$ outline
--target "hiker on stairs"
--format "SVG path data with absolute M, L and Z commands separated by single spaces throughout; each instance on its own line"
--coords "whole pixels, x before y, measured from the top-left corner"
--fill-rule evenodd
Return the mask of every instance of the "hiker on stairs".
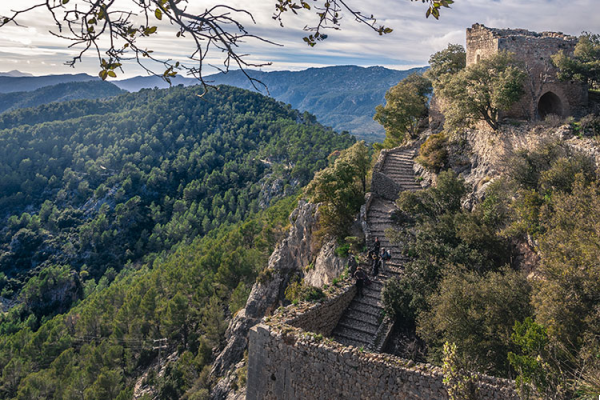
M 357 296 L 362 297 L 364 297 L 363 288 L 365 284 L 368 279 L 367 274 L 363 271 L 362 267 L 359 266 L 354 274 L 354 278 L 356 279 L 357 295 Z

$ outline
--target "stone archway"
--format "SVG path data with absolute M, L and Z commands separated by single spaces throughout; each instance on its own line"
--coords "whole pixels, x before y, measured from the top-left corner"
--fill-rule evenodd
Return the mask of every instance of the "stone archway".
M 563 116 L 563 105 L 561 100 L 559 96 L 554 93 L 550 91 L 542 95 L 538 103 L 538 114 L 541 119 L 543 119 L 550 114 L 554 114 L 559 116 Z

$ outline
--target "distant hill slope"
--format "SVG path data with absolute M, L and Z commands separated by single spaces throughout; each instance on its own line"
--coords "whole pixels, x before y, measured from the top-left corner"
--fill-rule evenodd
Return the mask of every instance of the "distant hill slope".
M 412 69 L 404 71 L 393 70 L 382 67 L 334 66 L 336 67 L 312 68 L 301 71 L 275 71 L 271 72 L 249 71 L 250 75 L 264 83 L 268 88 L 270 95 L 276 99 L 290 104 L 294 108 L 314 114 L 322 124 L 330 126 L 339 131 L 347 130 L 358 137 L 370 141 L 381 141 L 384 136 L 384 128 L 372 120 L 377 105 L 383 104 L 386 91 L 413 72 L 423 72 L 426 67 Z M 256 90 L 248 79 L 239 71 L 232 71 L 226 74 L 208 75 L 207 80 L 216 85 L 223 84 L 251 90 Z M 164 87 L 169 86 L 158 77 L 137 77 L 113 82 L 122 89 L 136 91 L 142 88 Z M 195 79 L 179 77 L 173 81 L 174 85 L 182 84 L 186 86 L 196 84 Z M 268 94 L 264 88 L 259 87 L 261 93 Z
M 95 80 L 99 80 L 99 78 L 85 74 L 69 74 L 40 76 L 14 76 L 11 70 L 10 76 L 4 75 L 0 75 L 0 93 L 22 92 L 31 91 L 44 87 L 69 82 L 78 82 Z
M 32 77 L 33 75 L 29 73 L 25 73 L 17 70 L 10 70 L 12 71 L 4 72 L 0 72 L 0 76 L 17 77 Z
M 54 102 L 63 102 L 72 100 L 87 99 L 98 99 L 112 97 L 126 92 L 111 83 L 98 80 L 96 81 L 72 82 L 43 87 L 29 92 L 0 93 L 0 113 L 15 110 L 21 108 L 33 107 Z

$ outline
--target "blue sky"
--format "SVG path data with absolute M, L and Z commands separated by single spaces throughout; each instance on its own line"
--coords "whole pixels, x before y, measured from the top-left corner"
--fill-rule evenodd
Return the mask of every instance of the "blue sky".
M 584 31 L 600 32 L 600 13 L 595 11 L 595 2 L 586 0 L 456 0 L 451 10 L 444 9 L 439 21 L 424 16 L 426 7 L 421 1 L 395 0 L 346 0 L 349 4 L 366 13 L 373 13 L 379 22 L 394 29 L 394 33 L 381 37 L 364 26 L 359 25 L 348 16 L 343 17 L 341 31 L 329 31 L 327 40 L 310 49 L 303 41 L 303 27 L 316 19 L 309 11 L 298 16 L 286 15 L 283 29 L 272 18 L 275 0 L 226 0 L 224 4 L 251 10 L 257 24 L 247 19 L 243 22 L 250 32 L 276 42 L 283 47 L 271 45 L 257 41 L 249 41 L 241 46 L 240 51 L 249 54 L 248 61 L 273 63 L 262 70 L 295 70 L 321 66 L 354 64 L 364 66 L 378 65 L 398 69 L 426 65 L 430 54 L 443 48 L 449 43 L 465 43 L 465 28 L 475 23 L 501 28 L 523 28 L 535 31 L 557 31 L 577 35 Z M 94 74 L 98 73 L 97 59 L 90 56 L 74 69 L 63 65 L 77 50 L 68 48 L 69 42 L 50 35 L 49 30 L 56 30 L 46 13 L 42 11 L 25 15 L 21 27 L 8 26 L 0 29 L 0 71 L 19 70 L 37 75 L 84 72 Z M 159 56 L 184 61 L 190 44 L 176 39 L 168 27 L 158 26 L 161 34 L 148 42 Z M 120 79 L 144 73 L 132 62 L 125 65 L 125 72 L 119 74 Z M 188 0 L 190 10 L 210 7 L 218 2 L 200 0 Z M 208 62 L 219 66 L 222 62 L 220 53 L 210 53 Z M 0 14 L 4 14 L 18 2 L 1 1 Z M 17 3 L 23 8 L 35 0 L 21 0 Z M 116 0 L 124 4 L 131 4 L 133 0 Z M 210 68 L 207 73 L 216 71 Z

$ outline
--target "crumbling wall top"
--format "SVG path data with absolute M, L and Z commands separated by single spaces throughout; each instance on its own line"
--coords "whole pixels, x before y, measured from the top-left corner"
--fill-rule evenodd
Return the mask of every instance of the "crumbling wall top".
M 472 27 L 467 29 L 468 33 L 472 33 L 474 31 L 479 31 L 483 30 L 491 33 L 494 38 L 506 38 L 520 36 L 535 38 L 549 38 L 560 39 L 568 41 L 577 41 L 577 37 L 565 34 L 561 32 L 551 32 L 547 31 L 543 32 L 535 32 L 524 29 L 512 29 L 490 28 L 482 24 L 476 23 Z

